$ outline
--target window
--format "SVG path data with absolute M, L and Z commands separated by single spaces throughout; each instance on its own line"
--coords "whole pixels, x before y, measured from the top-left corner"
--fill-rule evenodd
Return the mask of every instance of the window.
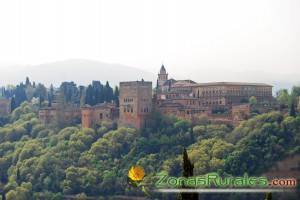
M 101 114 L 99 115 L 100 119 L 103 119 L 103 113 L 99 113 Z

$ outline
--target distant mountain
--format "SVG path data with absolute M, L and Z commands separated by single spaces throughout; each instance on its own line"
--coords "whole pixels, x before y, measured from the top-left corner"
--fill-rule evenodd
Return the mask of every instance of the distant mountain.
M 22 65 L 0 64 L 0 86 L 11 84 L 16 84 L 25 81 L 25 77 L 27 76 L 34 81 L 43 83 L 48 87 L 51 83 L 58 87 L 62 81 L 73 81 L 79 85 L 87 85 L 93 80 L 99 80 L 102 82 L 109 81 L 113 87 L 113 85 L 118 85 L 120 81 L 131 81 L 145 79 L 143 80 L 153 81 L 153 87 L 155 86 L 157 75 L 151 72 L 145 71 L 141 69 L 119 64 L 107 63 L 98 61 L 81 59 L 72 59 L 68 60 L 54 62 L 37 65 L 30 65 L 26 66 Z M 287 72 L 283 69 L 283 73 L 277 73 L 272 71 L 256 70 L 249 70 L 227 69 L 203 66 L 187 70 L 177 70 L 171 66 L 166 66 L 167 71 L 169 74 L 169 78 L 180 79 L 190 79 L 200 83 L 207 82 L 214 82 L 218 81 L 222 82 L 227 81 L 232 82 L 260 82 L 270 84 L 274 86 L 274 93 L 281 88 L 285 88 L 289 89 L 295 85 L 300 85 L 300 72 Z
M 51 84 L 53 84 L 58 87 L 62 81 L 73 81 L 79 85 L 85 85 L 89 84 L 93 80 L 99 80 L 103 82 L 109 81 L 111 85 L 117 85 L 121 81 L 131 81 L 144 79 L 145 80 L 154 81 L 155 75 L 149 72 L 129 66 L 118 64 L 106 63 L 97 61 L 80 59 L 72 59 L 70 60 L 60 61 L 37 65 L 21 66 L 16 65 L 4 68 L 3 65 L 0 69 L 1 78 L 0 81 L 0 85 L 15 84 L 25 80 L 25 77 L 28 76 L 32 80 L 36 82 L 40 82 L 48 86 Z

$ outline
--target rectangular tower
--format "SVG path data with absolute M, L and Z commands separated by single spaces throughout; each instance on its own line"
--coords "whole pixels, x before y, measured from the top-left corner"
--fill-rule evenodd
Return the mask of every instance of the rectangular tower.
M 143 81 L 120 82 L 119 97 L 120 111 L 119 126 L 133 127 L 139 129 L 145 127 L 147 124 L 147 119 L 151 113 L 152 107 L 152 82 L 141 80 Z

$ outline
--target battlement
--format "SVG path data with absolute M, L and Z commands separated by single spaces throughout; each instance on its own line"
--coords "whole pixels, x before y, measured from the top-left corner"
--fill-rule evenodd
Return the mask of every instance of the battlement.
M 150 81 L 145 81 L 141 80 L 143 81 L 134 81 L 120 82 L 120 87 L 127 86 L 125 87 L 130 87 L 145 86 L 151 86 L 152 88 L 152 82 Z

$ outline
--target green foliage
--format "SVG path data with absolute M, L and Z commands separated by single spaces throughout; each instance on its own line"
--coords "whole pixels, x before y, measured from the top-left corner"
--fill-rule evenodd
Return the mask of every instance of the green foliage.
M 105 85 L 102 85 L 100 81 L 93 81 L 92 84 L 88 85 L 87 89 L 86 90 L 85 100 L 85 104 L 88 104 L 92 106 L 97 104 L 100 103 L 107 102 L 111 102 L 113 99 L 118 105 L 118 98 L 119 92 L 117 87 L 114 92 L 107 81 Z
M 296 111 L 295 104 L 293 101 L 290 106 L 289 114 L 290 116 L 295 117 L 296 115 Z
M 253 174 L 258 174 L 271 167 L 274 163 L 295 150 L 300 144 L 298 139 L 300 127 L 300 118 L 289 117 L 285 117 L 278 113 L 272 113 L 268 114 L 264 114 L 256 117 L 244 123 L 228 136 L 228 140 L 232 140 L 236 145 L 236 149 L 227 156 L 224 170 L 228 173 L 237 175 L 241 175 L 246 172 Z
M 277 100 L 282 107 L 284 107 L 288 105 L 289 101 L 289 95 L 288 90 L 284 89 L 280 90 L 277 92 Z
M 257 104 L 257 100 L 255 96 L 252 96 L 249 98 L 249 102 L 251 106 L 255 106 Z
M 50 129 L 39 122 L 34 105 L 24 102 L 9 115 L 9 121 L 0 130 L 0 181 L 3 187 L 7 199 L 52 199 L 58 200 L 63 199 L 68 195 L 78 199 L 84 199 L 88 196 L 123 195 L 129 194 L 136 195 L 140 193 L 129 189 L 126 178 L 128 170 L 131 166 L 137 164 L 143 167 L 146 172 L 145 182 L 150 185 L 154 183 L 156 174 L 163 172 L 175 176 L 182 174 L 182 152 L 185 147 L 190 159 L 194 166 L 194 174 L 198 175 L 213 171 L 234 174 L 242 174 L 246 172 L 253 174 L 258 174 L 266 170 L 276 162 L 287 155 L 300 153 L 300 117 L 291 117 L 278 112 L 273 112 L 256 116 L 242 123 L 236 128 L 227 125 L 209 123 L 203 118 L 196 124 L 170 116 L 166 118 L 158 113 L 152 113 L 152 120 L 149 127 L 139 131 L 129 128 L 116 128 L 115 124 L 106 122 L 100 123 L 93 129 L 84 129 L 74 126 L 66 127 L 62 129 L 55 127 Z
M 215 172 L 224 167 L 225 161 L 225 156 L 233 150 L 233 145 L 224 141 L 220 139 L 212 138 L 214 139 L 206 139 L 199 141 L 188 148 L 188 154 L 190 159 L 194 165 L 194 175 L 199 175 L 203 174 L 207 172 Z M 179 155 L 176 160 L 167 160 L 164 164 L 164 169 L 171 174 L 179 176 L 181 174 L 174 174 L 173 170 L 175 166 L 178 166 L 181 161 L 181 155 Z
M 27 200 L 31 198 L 31 193 L 32 187 L 31 183 L 22 183 L 21 185 L 17 187 L 13 190 L 10 190 L 6 195 L 6 199 L 9 200 Z
M 194 137 L 198 140 L 215 137 L 213 138 L 223 138 L 232 131 L 232 128 L 226 125 L 222 124 L 209 124 L 207 125 L 197 125 L 193 127 L 193 129 Z
M 64 103 L 70 103 L 79 104 L 80 102 L 79 90 L 74 82 L 64 82 L 60 85 L 61 97 Z

